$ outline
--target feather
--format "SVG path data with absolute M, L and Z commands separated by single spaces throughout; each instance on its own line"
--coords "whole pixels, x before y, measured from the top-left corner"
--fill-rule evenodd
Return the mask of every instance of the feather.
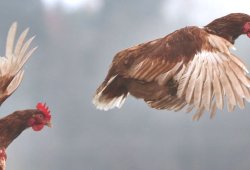
M 16 32 L 17 28 L 17 24 L 15 21 L 11 26 L 8 33 L 6 43 L 6 51 L 5 55 L 7 58 L 11 58 L 13 54 L 12 54 L 14 43 Z
M 174 111 L 176 112 L 184 108 L 187 104 L 185 101 L 180 100 L 180 103 L 179 101 L 178 105 L 175 106 Z
M 242 84 L 241 86 L 244 93 L 245 98 L 249 103 L 250 101 L 250 93 L 248 88 Z
M 28 29 L 24 29 L 26 30 L 22 32 L 17 41 L 14 51 L 14 55 L 15 55 L 19 54 L 22 46 L 26 37 L 29 30 L 29 28 L 26 28 Z
M 229 47 L 230 47 L 233 45 L 227 41 L 216 35 L 211 34 L 207 37 L 209 42 L 213 47 L 218 49 L 218 50 L 227 54 L 230 54 Z
M 180 82 L 180 80 L 184 73 L 186 69 L 186 66 L 184 65 L 182 65 L 182 67 L 180 71 L 174 76 L 174 80 L 177 80 L 175 81 Z
M 24 72 L 23 70 L 21 71 L 16 75 L 7 88 L 7 94 L 10 95 L 17 89 L 21 82 L 23 78 Z
M 171 69 L 167 72 L 162 74 L 157 77 L 157 82 L 158 80 L 159 85 L 165 85 L 170 79 L 174 77 L 175 73 L 176 74 L 183 63 L 184 62 L 180 62 L 178 63 Z
M 243 71 L 238 65 L 231 61 L 229 61 L 229 67 L 232 68 L 230 69 L 234 71 L 235 75 L 237 75 L 238 78 L 245 86 L 250 87 L 250 82 L 249 80 Z
M 237 103 L 240 109 L 244 109 L 245 107 L 245 103 L 244 98 L 241 98 L 237 93 L 235 89 L 234 90 L 234 91 Z
M 193 94 L 196 83 L 196 81 L 200 73 L 202 63 L 201 65 L 201 58 L 199 57 L 194 70 L 188 83 L 187 89 L 186 92 L 186 98 L 185 98 L 187 103 L 191 103 L 191 102 L 193 98 Z
M 196 62 L 195 64 L 197 57 L 197 55 L 195 55 L 192 62 L 191 62 L 189 67 L 187 69 L 186 73 L 182 76 L 180 81 L 179 84 L 177 92 L 177 95 L 180 99 L 183 96 L 186 91 L 187 85 L 188 87 L 189 80 L 194 70 L 195 66 Z
M 158 57 L 154 63 L 155 66 L 154 67 L 152 71 L 147 74 L 146 78 L 148 82 L 153 81 L 153 79 L 156 79 L 154 78 L 160 74 L 158 73 L 161 73 L 165 71 L 166 69 L 166 65 L 161 63 L 163 62 L 161 61 Z
M 229 66 L 227 62 L 226 61 L 223 65 L 225 68 L 227 76 L 233 85 L 232 87 L 233 87 L 235 93 L 237 93 L 240 98 L 244 97 L 244 93 L 242 88 L 240 82 L 234 73 Z
M 235 109 L 236 104 L 233 104 L 229 102 L 227 106 L 228 111 L 231 112 Z
M 201 99 L 202 93 L 206 93 L 205 89 L 203 90 L 202 91 L 203 87 L 204 81 L 206 75 L 205 74 L 206 71 L 204 70 L 206 70 L 204 66 L 204 64 L 202 64 L 202 66 L 199 77 L 198 78 L 196 81 L 194 92 L 194 106 L 195 104 L 196 108 L 199 108 L 201 103 Z
M 141 63 L 134 65 L 136 66 L 132 66 L 129 72 L 131 76 L 135 78 L 138 77 L 138 72 L 141 71 L 142 67 L 145 62 L 146 61 L 144 61 L 140 62 Z
M 212 109 L 210 113 L 210 119 L 213 119 L 215 117 L 216 113 L 216 103 L 215 101 L 212 105 Z
M 226 94 L 228 103 L 227 102 L 228 110 L 229 112 L 233 111 L 234 107 L 236 104 L 236 102 L 235 95 L 230 82 L 228 78 L 224 72 L 226 71 L 221 69 L 223 68 L 221 67 L 222 66 L 218 67 L 220 71 L 220 78 L 223 91 L 224 89 L 224 94 Z
M 146 69 L 140 74 L 138 78 L 140 79 L 144 79 L 144 81 L 146 76 L 147 78 L 147 75 L 151 73 L 155 67 L 154 66 L 155 62 L 154 64 L 154 61 L 150 61 L 152 62 L 148 62 L 146 66 L 147 69 Z
M 236 56 L 232 54 L 230 56 L 232 61 L 242 68 L 246 73 L 250 73 L 249 72 L 245 64 Z
M 162 99 L 160 102 L 159 101 L 157 107 L 161 109 L 169 108 L 170 107 L 170 103 L 172 100 L 170 99 L 173 99 L 169 96 L 167 96 L 167 99 L 166 97 L 163 101 Z
M 212 82 L 213 87 L 214 91 L 215 98 L 216 102 L 216 106 L 220 109 L 222 110 L 224 105 L 223 94 L 222 90 L 223 90 L 221 86 L 221 83 L 219 79 L 220 75 L 218 71 L 217 73 L 214 69 L 213 74 L 213 76 L 214 78 Z
M 30 46 L 31 43 L 35 37 L 34 35 L 33 37 L 32 37 L 25 42 L 22 47 L 19 54 L 17 55 L 19 55 L 19 59 L 22 59 L 26 52 Z
M 134 68 L 131 68 L 130 73 L 132 76 L 133 77 L 137 79 L 138 79 L 142 76 L 140 75 L 143 74 L 148 68 L 149 70 L 148 66 L 149 68 L 148 63 L 148 59 L 145 59 L 145 60 L 136 65 Z
M 186 113 L 188 113 L 192 111 L 194 107 L 194 105 L 189 105 L 186 110 Z
M 35 47 L 33 48 L 29 51 L 27 53 L 22 59 L 20 62 L 19 60 L 20 64 L 19 62 L 14 70 L 15 71 L 11 73 L 14 74 L 16 74 L 23 66 L 27 61 L 29 58 L 34 52 L 37 48 L 38 47 Z
M 147 105 L 148 104 L 152 107 L 158 109 L 162 109 L 167 106 L 165 105 L 169 103 L 168 102 L 172 99 L 171 98 L 168 94 L 168 96 L 166 96 L 160 99 L 161 100 L 153 101 L 147 101 Z
M 125 103 L 126 95 L 122 95 L 117 97 L 111 98 L 113 99 L 108 99 L 104 98 L 101 96 L 96 95 L 93 100 L 93 104 L 95 104 L 98 109 L 106 111 L 115 107 L 119 108 L 123 105 L 124 101 Z
M 101 86 L 97 91 L 97 92 L 93 98 L 92 102 L 95 104 L 98 109 L 107 111 L 108 110 L 113 108 L 116 107 L 120 108 L 123 104 L 124 103 L 126 98 L 128 94 L 127 92 L 121 93 L 116 94 L 115 92 L 120 90 L 118 89 L 113 88 L 115 83 L 119 82 L 119 76 L 117 75 L 113 75 L 115 76 L 110 77 L 108 81 Z M 104 91 L 106 90 L 110 90 L 111 87 L 111 91 L 114 92 L 113 98 L 112 96 L 111 98 L 108 93 L 107 95 Z
M 205 108 L 203 107 L 199 107 L 201 108 L 198 108 L 196 113 L 194 114 L 192 119 L 195 121 L 198 121 L 200 119 L 204 112 Z
M 229 61 L 229 55 L 225 54 L 226 53 L 217 52 L 214 56 L 213 54 L 214 59 L 220 64 L 224 64 L 222 63 Z
M 168 110 L 173 110 L 175 105 L 180 101 L 180 99 L 175 97 L 170 97 L 170 101 L 166 104 L 166 108 L 170 109 Z
M 212 91 L 211 80 L 211 76 L 209 70 L 206 69 L 206 73 L 203 74 L 206 74 L 206 79 L 204 85 L 202 97 L 202 107 L 203 105 L 208 112 L 210 109 L 211 104 L 212 100 Z
M 207 63 L 206 61 L 207 65 L 207 71 L 212 74 L 209 75 L 211 76 L 210 79 L 211 81 L 213 78 L 213 72 L 214 70 L 218 71 L 217 65 L 217 61 L 213 58 L 215 57 L 208 56 L 207 58 L 206 56 Z

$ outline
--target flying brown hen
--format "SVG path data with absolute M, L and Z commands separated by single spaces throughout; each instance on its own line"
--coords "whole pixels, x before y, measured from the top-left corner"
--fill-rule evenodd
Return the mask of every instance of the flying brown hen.
M 164 37 L 123 50 L 116 54 L 113 60 L 108 73 L 104 81 L 97 90 L 92 102 L 100 109 L 107 110 L 116 107 L 121 107 L 129 93 L 136 98 L 142 99 L 152 108 L 178 111 L 186 107 L 188 112 L 194 109 L 196 112 L 192 119 L 198 120 L 202 115 L 205 110 L 209 112 L 211 117 L 213 117 L 217 108 L 223 109 L 225 100 L 227 104 L 228 111 L 233 111 L 237 105 L 241 108 L 245 108 L 245 100 L 250 101 L 250 81 L 247 75 L 248 71 L 246 65 L 236 56 L 229 49 L 235 49 L 233 45 L 235 41 L 240 35 L 245 34 L 250 38 L 250 16 L 242 13 L 233 13 L 217 19 L 203 27 L 189 26 L 178 30 Z

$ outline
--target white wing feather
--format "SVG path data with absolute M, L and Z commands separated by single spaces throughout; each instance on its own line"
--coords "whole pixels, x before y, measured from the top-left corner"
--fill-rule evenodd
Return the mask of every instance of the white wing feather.
M 205 109 L 210 112 L 210 118 L 214 117 L 217 108 L 222 109 L 224 105 L 223 103 L 225 99 L 227 101 L 228 111 L 233 111 L 237 104 L 241 109 L 245 107 L 245 98 L 248 102 L 250 98 L 250 80 L 248 76 L 247 77 L 248 70 L 245 64 L 236 56 L 231 53 L 229 49 L 234 46 L 226 40 L 215 35 L 208 35 L 208 41 L 212 47 L 215 47 L 213 51 L 205 50 L 199 52 L 194 56 L 193 60 L 188 63 L 186 69 L 182 75 L 178 77 L 179 81 L 179 86 L 177 92 L 177 96 L 185 100 L 189 108 L 195 108 L 197 111 L 193 118 L 194 120 L 198 120 L 202 115 Z

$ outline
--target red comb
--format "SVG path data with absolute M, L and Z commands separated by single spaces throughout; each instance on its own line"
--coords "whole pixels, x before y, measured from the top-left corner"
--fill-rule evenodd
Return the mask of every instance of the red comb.
M 38 104 L 37 102 L 36 108 L 41 111 L 42 111 L 44 115 L 47 120 L 50 120 L 51 118 L 50 109 L 49 111 L 48 105 L 47 107 L 45 102 L 44 104 L 40 102 Z

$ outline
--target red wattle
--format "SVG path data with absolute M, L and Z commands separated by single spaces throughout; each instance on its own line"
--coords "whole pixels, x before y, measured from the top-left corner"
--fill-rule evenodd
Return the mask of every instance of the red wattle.
M 250 39 L 250 32 L 248 32 L 247 35 Z
M 38 124 L 40 125 L 33 125 L 32 128 L 34 131 L 39 131 L 43 129 L 44 125 L 42 124 Z

